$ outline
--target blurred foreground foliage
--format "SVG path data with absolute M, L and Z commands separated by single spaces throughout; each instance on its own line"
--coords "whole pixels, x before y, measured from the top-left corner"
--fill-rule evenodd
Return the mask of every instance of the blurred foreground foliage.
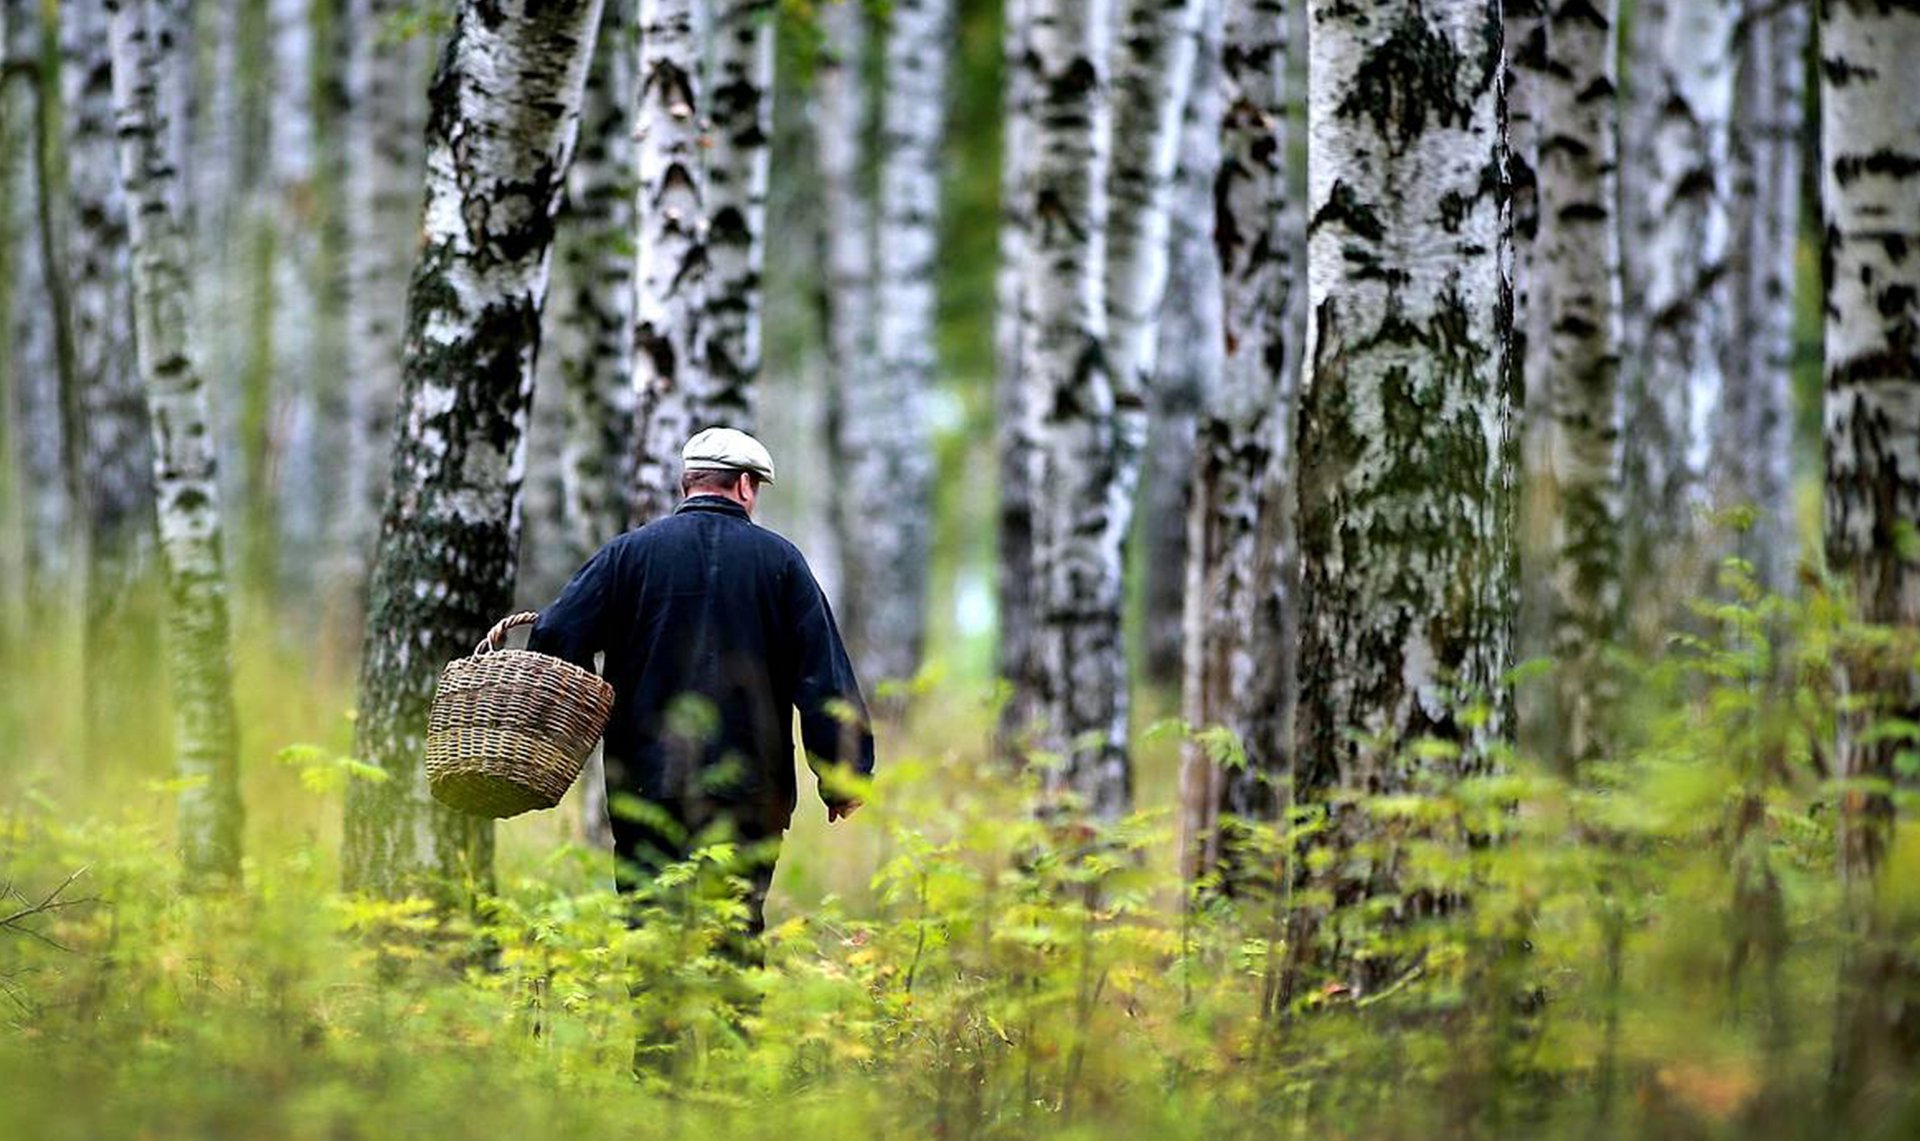
M 278 767 L 250 777 L 257 812 L 244 891 L 200 896 L 178 892 L 162 789 L 126 798 L 112 811 L 32 764 L 13 769 L 0 815 L 1 916 L 0 1010 L 0 1137 L 461 1135 L 742 1137 L 879 1136 L 1826 1136 L 1838 1129 L 1824 1094 L 1850 929 L 1834 865 L 1835 806 L 1855 792 L 1831 778 L 1829 748 L 1839 711 L 1875 717 L 1867 696 L 1836 697 L 1835 658 L 1865 649 L 1914 657 L 1904 637 L 1855 625 L 1817 588 L 1801 603 L 1761 595 L 1731 563 L 1722 592 L 1652 662 L 1619 658 L 1624 690 L 1618 748 L 1578 771 L 1514 754 L 1480 775 L 1377 798 L 1353 793 L 1237 829 L 1247 882 L 1179 887 L 1171 811 L 1158 806 L 1107 827 L 1034 811 L 1036 779 L 992 758 L 987 703 L 919 691 L 865 814 L 828 834 L 803 820 L 788 840 L 781 880 L 804 907 L 776 892 L 766 967 L 744 968 L 724 952 L 745 912 L 723 891 L 732 846 L 715 842 L 663 880 L 631 930 L 603 854 L 545 839 L 503 844 L 501 890 L 464 915 L 339 895 L 334 849 L 341 789 L 364 772 L 328 746 L 285 747 Z M 1920 905 L 1920 856 L 1905 803 L 1879 907 L 1910 920 Z M 1885 1090 L 1852 1135 L 1915 1136 L 1920 1110 L 1912 1083 Z M 1368 820 L 1358 845 L 1323 844 L 1329 813 Z M 1913 723 L 1879 715 L 1867 732 L 1920 739 Z M 1392 886 L 1360 897 L 1317 887 L 1328 880 Z M 1443 743 L 1405 742 L 1409 759 L 1444 757 Z M 1199 744 L 1231 762 L 1239 751 L 1202 729 Z M 294 728 L 257 714 L 253 738 Z

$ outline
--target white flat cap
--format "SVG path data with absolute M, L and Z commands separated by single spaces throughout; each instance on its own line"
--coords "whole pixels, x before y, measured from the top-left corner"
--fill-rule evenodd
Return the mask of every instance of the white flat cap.
M 683 449 L 683 470 L 745 471 L 759 476 L 765 483 L 773 484 L 775 472 L 772 458 L 766 447 L 750 435 L 732 428 L 714 427 L 699 432 L 688 441 Z

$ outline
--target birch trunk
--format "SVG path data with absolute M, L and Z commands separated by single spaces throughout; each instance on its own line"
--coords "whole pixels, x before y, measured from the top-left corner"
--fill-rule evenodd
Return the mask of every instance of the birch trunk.
M 1920 69 L 1920 10 L 1863 0 L 1835 0 L 1827 5 L 1820 33 L 1822 180 L 1825 216 L 1825 546 L 1829 567 L 1850 588 L 1863 619 L 1910 630 L 1920 623 L 1920 570 L 1907 551 L 1913 527 L 1920 524 Z M 1893 785 L 1912 786 L 1897 767 L 1904 746 L 1896 733 L 1876 739 L 1861 733 L 1872 723 L 1844 717 L 1836 750 L 1840 779 L 1850 782 L 1839 824 L 1839 867 L 1858 941 L 1847 954 L 1833 1070 L 1839 1092 L 1865 1120 L 1886 1119 L 1889 1093 L 1906 1088 L 1916 1060 L 1916 965 L 1912 953 L 1915 922 L 1884 889 L 1897 822 Z M 1911 720 L 1917 705 L 1909 662 L 1891 661 L 1881 668 L 1855 666 L 1843 674 L 1847 690 L 1879 698 L 1873 712 Z
M 713 387 L 695 416 L 695 431 L 719 423 L 749 431 L 755 429 L 756 385 L 761 366 L 763 288 L 774 74 L 775 0 L 708 0 L 713 6 L 713 83 L 710 100 L 711 134 L 708 155 L 708 251 L 710 270 L 700 352 L 704 372 Z
M 1106 0 L 1033 0 L 1029 40 L 1035 66 L 1035 107 L 1026 206 L 1032 225 L 1028 242 L 1021 367 L 1035 446 L 1032 464 L 1034 636 L 1031 684 L 1034 713 L 1044 746 L 1065 759 L 1049 781 L 1075 795 L 1087 812 L 1106 820 L 1131 808 L 1132 781 L 1128 750 L 1129 691 L 1122 631 L 1122 549 L 1131 518 L 1145 408 L 1136 385 L 1111 373 L 1105 287 L 1111 111 L 1106 95 L 1112 25 Z
M 314 50 L 313 0 L 272 0 L 268 12 L 271 62 L 275 79 L 270 88 L 270 158 L 268 172 L 273 231 L 271 338 L 274 381 L 279 394 L 272 407 L 273 489 L 279 501 L 276 565 L 269 568 L 277 582 L 304 594 L 313 586 L 310 570 L 323 549 L 322 518 L 332 498 L 324 475 L 332 462 L 318 453 L 315 422 L 320 413 L 320 323 L 323 217 L 317 193 L 315 93 L 319 61 Z
M 1003 115 L 1001 145 L 999 248 L 995 287 L 996 388 L 995 401 L 999 495 L 996 580 L 998 611 L 997 674 L 1010 689 L 1001 724 L 1005 731 L 1028 721 L 1027 682 L 1031 672 L 1036 615 L 1032 560 L 1034 543 L 1031 474 L 1034 447 L 1023 367 L 1025 294 L 1032 215 L 1027 183 L 1033 156 L 1035 101 L 1038 89 L 1038 61 L 1029 48 L 1034 0 L 1003 0 Z
M 1149 392 L 1150 421 L 1142 497 L 1145 585 L 1144 672 L 1155 683 L 1183 683 L 1184 617 L 1189 557 L 1187 537 L 1196 452 L 1196 420 L 1218 386 L 1223 352 L 1221 266 L 1214 242 L 1214 186 L 1220 163 L 1223 80 L 1221 76 L 1222 0 L 1204 0 L 1195 65 L 1182 124 L 1170 215 L 1168 299 L 1161 311 L 1156 377 Z
M 1539 230 L 1535 273 L 1545 300 L 1532 344 L 1529 379 L 1547 399 L 1529 411 L 1546 422 L 1550 443 L 1548 467 L 1529 478 L 1548 486 L 1552 648 L 1561 665 L 1548 737 L 1557 755 L 1575 761 L 1593 756 L 1602 740 L 1598 723 L 1614 693 L 1603 666 L 1604 647 L 1613 638 L 1620 599 L 1621 448 L 1619 239 L 1615 219 L 1618 134 L 1615 100 L 1617 0 L 1561 5 L 1552 13 L 1537 91 Z
M 1695 565 L 1682 554 L 1699 535 L 1693 516 L 1711 502 L 1709 455 L 1721 401 L 1727 308 L 1726 282 L 1729 123 L 1733 94 L 1733 33 L 1737 9 L 1734 0 L 1690 0 L 1653 5 L 1640 18 L 1655 21 L 1658 54 L 1649 81 L 1658 110 L 1648 153 L 1652 166 L 1645 173 L 1645 205 L 1651 215 L 1644 266 L 1645 342 L 1639 346 L 1639 385 L 1628 401 L 1627 503 L 1632 504 L 1625 565 L 1636 578 L 1653 574 L 1686 590 L 1698 581 Z M 1645 616 L 1652 619 L 1662 610 L 1657 597 Z
M 358 755 L 390 773 L 386 783 L 356 782 L 349 790 L 343 863 L 347 888 L 391 896 L 426 887 L 445 897 L 491 884 L 492 822 L 446 809 L 429 800 L 421 757 L 430 698 L 443 663 L 465 653 L 512 601 L 526 427 L 555 222 L 578 127 L 584 85 L 600 17 L 600 0 L 461 5 L 430 95 L 424 242 L 409 295 L 402 423 L 373 578 L 356 747 Z
M 1343 0 L 1311 0 L 1309 57 L 1309 324 L 1299 426 L 1299 539 L 1303 586 L 1296 781 L 1308 794 L 1401 792 L 1414 786 L 1416 773 L 1402 762 L 1401 746 L 1420 737 L 1454 742 L 1462 751 L 1449 772 L 1483 764 L 1487 747 L 1512 731 L 1505 685 L 1514 617 L 1509 248 L 1500 19 L 1490 0 L 1398 0 L 1359 11 Z M 1486 702 L 1486 716 L 1469 716 L 1465 702 Z
M 82 720 L 86 755 L 94 765 L 119 747 L 153 740 L 152 727 L 133 725 L 117 694 L 145 682 L 143 656 L 151 614 L 142 607 L 141 589 L 149 570 L 154 522 L 152 435 L 134 357 L 127 211 L 115 154 L 113 89 L 107 13 L 102 5 L 78 2 L 61 8 L 62 84 L 66 121 L 69 224 L 66 244 L 74 347 L 74 377 L 81 407 L 85 569 L 84 646 L 86 665 Z
M 559 366 L 566 416 L 566 438 L 561 467 L 567 544 L 576 563 L 584 561 L 626 526 L 626 495 L 631 485 L 633 398 L 630 372 L 634 261 L 626 242 L 634 223 L 631 183 L 633 148 L 631 119 L 635 31 L 629 7 L 606 3 L 586 88 L 580 147 L 570 175 L 568 212 L 559 236 L 558 255 L 565 292 L 559 329 Z
M 897 0 L 891 6 L 883 62 L 875 284 L 874 367 L 856 367 L 843 378 L 837 427 L 844 469 L 837 478 L 843 502 L 841 545 L 848 639 L 862 675 L 870 680 L 909 679 L 918 671 L 924 646 L 931 537 L 933 461 L 925 404 L 936 379 L 936 289 L 947 74 L 954 33 L 950 0 Z
M 244 815 L 240 799 L 227 592 L 216 465 L 205 384 L 196 367 L 188 321 L 187 241 L 177 209 L 175 185 L 184 157 L 169 115 L 165 87 L 187 25 L 182 0 L 105 0 L 110 15 L 112 91 L 120 166 L 129 220 L 137 360 L 153 427 L 154 475 L 161 549 L 169 590 L 168 628 L 180 793 L 179 838 L 189 879 L 238 879 Z
M 1731 143 L 1733 198 L 1728 271 L 1731 294 L 1727 345 L 1725 406 L 1716 426 L 1714 470 L 1721 473 L 1723 500 L 1752 506 L 1753 518 L 1735 548 L 1752 566 L 1760 584 L 1775 592 L 1791 590 L 1798 543 L 1793 486 L 1794 455 L 1792 382 L 1796 256 L 1800 229 L 1805 63 L 1809 37 L 1808 10 L 1798 3 L 1749 6 L 1739 47 Z
M 1233 731 L 1246 750 L 1246 764 L 1232 771 L 1213 763 L 1198 743 L 1190 743 L 1182 760 L 1183 802 L 1190 807 L 1184 851 L 1204 869 L 1229 864 L 1236 822 L 1271 818 L 1291 750 L 1283 735 L 1290 718 L 1293 615 L 1287 588 L 1292 568 L 1293 431 L 1297 392 L 1287 318 L 1292 277 L 1286 119 L 1287 18 L 1281 0 L 1227 0 L 1222 55 L 1226 90 L 1214 228 L 1223 284 L 1224 357 L 1219 385 L 1200 421 L 1190 532 L 1185 700 L 1187 721 L 1196 726 L 1223 726 Z
M 353 626 L 367 578 L 367 560 L 379 528 L 379 510 L 391 468 L 394 413 L 401 390 L 402 331 L 410 263 L 419 246 L 423 122 L 417 109 L 424 103 L 414 85 L 422 52 L 418 41 L 397 39 L 391 30 L 405 7 L 403 0 L 343 0 L 342 21 L 345 40 L 343 78 L 346 364 L 348 381 L 344 396 L 346 435 L 342 466 L 330 590 L 339 625 Z
M 635 166 L 637 233 L 635 279 L 633 383 L 635 387 L 638 453 L 630 523 L 641 524 L 670 512 L 679 499 L 680 450 L 697 425 L 729 422 L 742 408 L 720 409 L 718 387 L 699 355 L 709 275 L 706 174 L 703 158 L 703 82 L 698 28 L 706 0 L 640 0 Z
M 5 337 L 6 351 L 0 354 L 0 652 L 10 652 L 25 639 L 30 608 L 30 535 L 23 433 L 26 405 L 22 398 L 31 382 L 31 327 L 25 318 L 39 308 L 27 303 L 32 294 L 26 286 L 34 260 L 29 224 L 33 87 L 22 54 L 33 40 L 28 31 L 34 26 L 28 0 L 0 0 L 0 161 L 0 186 L 7 195 L 0 209 L 0 335 Z
M 635 25 L 627 5 L 604 4 L 592 65 L 586 81 L 580 145 L 570 174 L 567 213 L 557 240 L 561 302 L 556 328 L 565 425 L 560 468 L 564 545 L 576 567 L 626 527 L 627 493 L 632 484 L 633 420 L 630 337 L 632 329 L 633 257 L 626 240 L 633 228 L 631 112 L 635 90 L 633 78 Z M 596 751 L 581 779 L 584 834 L 591 843 L 612 847 L 603 760 Z

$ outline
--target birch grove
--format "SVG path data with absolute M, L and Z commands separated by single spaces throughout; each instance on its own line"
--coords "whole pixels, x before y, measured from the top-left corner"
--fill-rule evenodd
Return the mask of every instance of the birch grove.
M 1920 73 L 1920 11 L 1866 0 L 1834 0 L 1820 28 L 1820 120 L 1825 264 L 1825 547 L 1827 561 L 1865 620 L 1911 630 L 1920 620 L 1920 582 L 1908 548 L 1920 511 L 1920 258 Z M 1838 822 L 1838 868 L 1846 893 L 1854 942 L 1848 947 L 1833 1062 L 1841 1096 L 1871 1117 L 1892 1082 L 1914 1064 L 1915 980 L 1920 974 L 1912 958 L 1913 919 L 1884 888 L 1897 873 L 1892 857 L 1902 812 L 1895 806 L 1913 779 L 1901 769 L 1902 737 L 1864 733 L 1872 706 L 1840 718 L 1836 775 L 1852 784 Z M 1911 720 L 1915 699 L 1909 662 L 1843 664 L 1848 691 L 1884 698 L 1889 715 Z
M 373 574 L 356 739 L 356 754 L 389 773 L 388 781 L 353 783 L 347 798 L 343 872 L 347 888 L 394 898 L 425 887 L 443 894 L 491 882 L 492 820 L 460 813 L 429 800 L 422 757 L 430 696 L 444 662 L 465 654 L 512 602 L 526 427 L 555 223 L 578 130 L 585 80 L 600 20 L 599 0 L 526 3 L 462 4 L 431 92 L 423 240 L 409 296 L 402 410 L 395 441 L 395 462 Z
M 120 170 L 127 201 L 138 368 L 153 429 L 154 479 L 161 553 L 170 594 L 167 620 L 179 793 L 179 842 L 190 879 L 235 879 L 240 873 L 242 826 L 223 526 L 206 385 L 197 368 L 188 320 L 188 245 L 177 207 L 176 184 L 184 156 L 169 113 L 165 82 L 184 37 L 185 6 L 176 0 L 108 0 L 112 97 Z
M 670 512 L 679 498 L 679 448 L 698 428 L 716 422 L 723 395 L 701 356 L 709 281 L 708 202 L 702 128 L 706 92 L 697 24 L 704 0 L 640 0 L 635 133 L 636 240 L 633 381 L 636 397 L 637 459 L 629 521 L 640 524 Z
M 1199 742 L 1188 743 L 1181 770 L 1185 852 L 1199 867 L 1214 868 L 1229 858 L 1234 821 L 1270 820 L 1282 798 L 1279 780 L 1289 764 L 1293 615 L 1288 579 L 1293 572 L 1292 525 L 1296 344 L 1290 343 L 1288 295 L 1293 283 L 1286 120 L 1287 20 L 1280 0 L 1226 0 L 1222 42 L 1225 88 L 1214 230 L 1223 283 L 1224 358 L 1219 382 L 1199 421 L 1189 535 L 1184 706 L 1189 724 L 1230 728 L 1245 750 L 1245 764 L 1230 768 L 1216 762 Z
M 1309 321 L 1299 417 L 1299 537 L 1304 605 L 1301 621 L 1296 780 L 1309 791 L 1408 789 L 1416 775 L 1376 742 L 1437 738 L 1459 745 L 1458 767 L 1473 766 L 1510 727 L 1504 687 L 1514 618 L 1512 396 L 1509 368 L 1510 285 L 1503 262 L 1508 243 L 1500 24 L 1478 0 L 1382 4 L 1365 17 L 1338 0 L 1311 0 L 1308 97 Z M 1487 702 L 1485 715 L 1470 715 L 1465 702 Z

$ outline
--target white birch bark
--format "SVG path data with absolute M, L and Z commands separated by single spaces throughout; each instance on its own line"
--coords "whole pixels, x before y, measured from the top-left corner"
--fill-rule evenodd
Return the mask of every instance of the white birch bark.
M 86 665 L 82 723 L 88 757 L 101 757 L 130 737 L 118 729 L 151 733 L 123 710 L 118 694 L 147 680 L 138 673 L 152 615 L 138 609 L 139 590 L 151 566 L 154 507 L 153 453 L 146 408 L 134 357 L 127 211 L 117 164 L 108 20 L 104 6 L 89 2 L 63 5 L 60 14 L 68 196 L 66 247 L 72 320 L 74 377 L 81 409 L 85 571 L 83 615 Z
M 556 328 L 567 431 L 561 464 L 567 544 L 576 562 L 582 562 L 625 527 L 632 451 L 633 398 L 630 372 L 634 260 L 626 242 L 634 223 L 631 187 L 633 144 L 631 121 L 635 31 L 630 8 L 609 2 L 604 9 L 593 66 L 587 81 L 580 147 L 569 178 L 569 202 L 557 249 L 564 296 Z
M 1160 309 L 1156 377 L 1149 391 L 1150 419 L 1142 493 L 1145 586 L 1143 670 L 1154 682 L 1183 683 L 1189 560 L 1187 533 L 1195 464 L 1197 419 L 1218 385 L 1223 353 L 1221 265 L 1214 241 L 1214 191 L 1220 160 L 1223 83 L 1221 74 L 1222 0 L 1204 0 L 1194 69 L 1182 123 L 1170 215 L 1168 300 Z M 1206 797 L 1192 801 L 1183 790 L 1183 804 L 1198 806 Z
M 1655 573 L 1685 590 L 1696 580 L 1682 554 L 1689 540 L 1698 536 L 1694 515 L 1710 503 L 1710 455 L 1715 419 L 1720 415 L 1727 308 L 1726 282 L 1729 123 L 1733 96 L 1733 33 L 1737 10 L 1735 0 L 1692 0 L 1652 5 L 1640 18 L 1657 21 L 1657 59 L 1648 78 L 1658 108 L 1648 153 L 1652 165 L 1645 173 L 1645 208 L 1651 212 L 1644 263 L 1644 343 L 1636 347 L 1640 363 L 1638 388 L 1630 392 L 1627 417 L 1627 566 L 1636 577 Z M 1655 597 L 1648 616 L 1661 610 Z
M 1907 550 L 1920 517 L 1920 68 L 1920 10 L 1868 0 L 1831 0 L 1820 28 L 1820 100 L 1825 279 L 1825 544 L 1828 566 L 1850 590 L 1863 620 L 1911 629 L 1920 623 L 1920 569 Z M 1904 745 L 1897 735 L 1874 740 L 1862 734 L 1865 717 L 1883 713 L 1911 720 L 1917 703 L 1908 665 L 1849 665 L 1843 675 L 1848 691 L 1881 699 L 1872 714 L 1842 718 L 1837 749 L 1838 777 L 1850 783 L 1839 822 L 1839 868 L 1858 942 L 1848 948 L 1834 1063 L 1837 1091 L 1849 1099 L 1902 1089 L 1914 1066 L 1915 976 L 1912 918 L 1890 914 L 1880 887 L 1894 871 L 1888 858 L 1898 824 L 1893 785 L 1912 786 L 1896 767 Z
M 1804 5 L 1750 3 L 1740 35 L 1731 141 L 1732 197 L 1728 270 L 1730 297 L 1724 408 L 1717 421 L 1713 469 L 1721 475 L 1723 501 L 1751 506 L 1754 516 L 1735 547 L 1768 590 L 1791 590 L 1798 543 L 1793 482 L 1793 419 L 1792 376 L 1805 95 L 1804 81 L 1810 17 Z
M 339 507 L 332 546 L 337 562 L 330 576 L 331 610 L 342 614 L 340 625 L 351 625 L 366 578 L 368 561 L 379 527 L 379 508 L 389 480 L 394 414 L 400 395 L 403 328 L 409 267 L 419 244 L 424 99 L 416 84 L 424 44 L 394 37 L 393 24 L 404 6 L 402 0 L 344 0 L 341 16 L 345 33 L 343 150 L 344 154 L 346 386 L 345 395 L 346 445 L 341 460 Z
M 1281 0 L 1227 0 L 1222 55 L 1226 89 L 1214 227 L 1223 284 L 1224 359 L 1219 384 L 1200 420 L 1189 535 L 1188 650 L 1184 694 L 1188 722 L 1231 729 L 1246 749 L 1246 764 L 1233 772 L 1214 764 L 1200 746 L 1190 742 L 1181 763 L 1189 813 L 1183 852 L 1205 869 L 1231 862 L 1232 819 L 1268 819 L 1279 804 L 1279 778 L 1288 764 L 1294 617 L 1288 579 L 1293 570 L 1292 525 L 1294 414 L 1298 397 L 1288 299 L 1294 276 L 1286 123 L 1287 18 Z
M 444 896 L 491 882 L 492 822 L 447 809 L 429 800 L 421 758 L 431 693 L 444 662 L 465 653 L 512 602 L 528 412 L 556 217 L 563 197 L 601 6 L 599 0 L 524 0 L 497 4 L 471 0 L 460 7 L 430 95 L 424 240 L 410 290 L 404 373 L 404 417 L 396 433 L 396 456 L 374 571 L 356 739 L 357 753 L 391 774 L 385 783 L 356 782 L 349 790 L 343 863 L 347 888 L 391 896 L 424 887 Z
M 564 406 L 564 442 L 560 458 L 562 533 L 553 537 L 578 566 L 625 527 L 633 448 L 633 394 L 630 374 L 634 262 L 627 240 L 633 229 L 631 112 L 635 93 L 633 12 L 626 4 L 605 3 L 585 91 L 580 143 L 569 179 L 568 204 L 557 243 L 559 303 L 556 315 L 557 369 Z M 597 750 L 581 777 L 584 836 L 604 849 L 613 846 L 603 761 Z
M 837 421 L 839 452 L 846 464 L 837 478 L 843 503 L 842 546 L 846 634 L 862 676 L 872 681 L 911 678 L 919 669 L 925 638 L 927 579 L 931 550 L 933 456 L 926 415 L 927 398 L 936 380 L 936 282 L 948 71 L 954 33 L 950 0 L 899 0 L 891 5 L 883 59 L 873 309 L 875 358 L 872 367 L 856 367 L 842 378 Z M 837 140 L 828 150 L 848 150 L 848 144 Z M 872 240 L 862 233 L 844 240 Z
M 998 676 L 1011 686 L 1002 726 L 1008 730 L 1027 721 L 1026 681 L 1031 669 L 1034 614 L 1032 489 L 1029 482 L 1033 448 L 1023 367 L 1024 321 L 1031 206 L 1026 184 L 1033 155 L 1035 101 L 1039 80 L 1037 61 L 1029 49 L 1033 0 L 1003 0 L 1003 102 L 998 249 L 995 289 L 996 386 L 995 403 L 999 503 L 997 530 Z
M 711 127 L 707 158 L 708 252 L 710 271 L 700 349 L 703 371 L 714 386 L 696 416 L 695 430 L 721 423 L 753 432 L 762 349 L 763 284 L 774 77 L 775 0 L 711 0 L 712 84 L 708 105 Z
M 32 564 L 23 433 L 26 407 L 23 397 L 29 384 L 31 327 L 28 321 L 30 290 L 25 288 L 34 260 L 29 220 L 33 92 L 19 54 L 34 40 L 28 30 L 34 27 L 29 0 L 0 0 L 0 187 L 7 195 L 0 209 L 0 332 L 7 350 L 0 353 L 0 649 L 9 652 L 27 635 Z
M 1552 511 L 1547 526 L 1553 650 L 1561 665 L 1548 737 L 1558 756 L 1582 760 L 1600 745 L 1599 719 L 1614 692 L 1603 667 L 1603 648 L 1613 638 L 1620 599 L 1621 448 L 1619 232 L 1615 222 L 1618 125 L 1615 96 L 1617 0 L 1561 4 L 1550 16 L 1545 65 L 1537 77 L 1539 227 L 1534 268 L 1542 314 L 1529 345 L 1529 440 L 1534 418 L 1545 420 L 1550 442 L 1547 467 L 1528 476 L 1546 487 Z
M 322 209 L 317 197 L 314 94 L 319 65 L 314 48 L 313 0 L 271 0 L 267 15 L 273 76 L 268 103 L 271 156 L 268 168 L 273 237 L 271 338 L 275 396 L 273 406 L 274 494 L 279 501 L 276 580 L 304 593 L 312 586 L 311 570 L 323 547 L 322 518 L 332 498 L 324 475 L 335 461 L 319 454 L 315 422 L 320 413 L 319 329 Z
M 700 356 L 709 275 L 706 172 L 703 157 L 703 100 L 705 89 L 697 27 L 704 0 L 640 0 L 635 135 L 636 237 L 633 383 L 635 387 L 638 451 L 630 523 L 641 524 L 671 511 L 679 499 L 680 451 L 696 427 L 731 422 L 742 409 L 718 407 L 714 383 Z
M 187 25 L 183 0 L 105 0 L 111 19 L 111 78 L 121 174 L 127 198 L 138 366 L 153 428 L 154 474 L 161 551 L 168 581 L 168 630 L 178 773 L 183 785 L 179 805 L 179 840 L 190 879 L 239 877 L 242 831 L 226 576 L 218 482 L 206 387 L 194 359 L 188 313 L 187 243 L 174 188 L 184 158 L 163 90 Z
M 1122 633 L 1122 548 L 1131 520 L 1143 406 L 1137 389 L 1109 371 L 1105 287 L 1111 111 L 1106 93 L 1112 26 L 1106 1 L 1033 0 L 1029 36 L 1036 69 L 1035 108 L 1026 194 L 1030 221 L 1021 367 L 1036 447 L 1032 465 L 1035 636 L 1030 686 L 1041 744 L 1064 759 L 1049 779 L 1076 795 L 1086 811 L 1109 820 L 1130 809 L 1132 791 L 1128 744 L 1129 689 Z
M 1296 754 L 1297 783 L 1308 790 L 1392 791 L 1407 788 L 1412 774 L 1398 762 L 1402 743 L 1432 736 L 1460 744 L 1462 767 L 1478 763 L 1487 744 L 1511 732 L 1504 685 L 1514 616 L 1510 336 L 1511 294 L 1504 261 L 1510 238 L 1505 196 L 1501 26 L 1484 0 L 1393 0 L 1359 9 L 1343 0 L 1311 0 L 1308 130 L 1310 320 L 1299 424 L 1299 537 L 1304 596 Z M 1489 701 L 1487 718 L 1465 717 L 1458 695 Z

